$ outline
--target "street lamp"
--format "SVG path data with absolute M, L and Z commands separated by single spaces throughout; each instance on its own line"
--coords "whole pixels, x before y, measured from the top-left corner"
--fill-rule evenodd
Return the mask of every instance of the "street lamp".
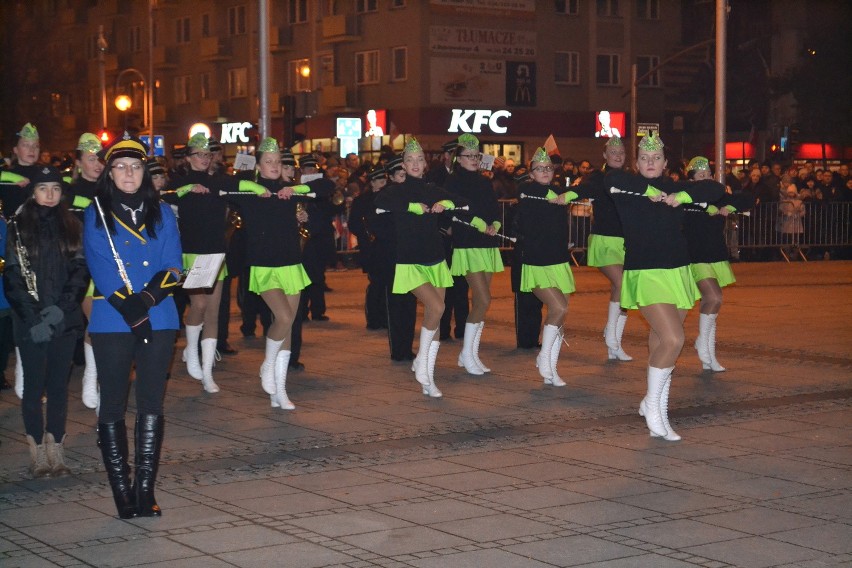
M 141 83 L 143 90 L 143 107 L 142 112 L 143 130 L 150 130 L 152 110 L 149 107 L 149 94 L 151 91 L 151 87 L 143 74 L 138 69 L 132 68 L 128 68 L 121 71 L 116 78 L 115 89 L 116 92 L 122 92 L 121 83 L 123 78 L 128 74 L 134 74 Z M 120 95 L 116 99 L 116 107 L 120 110 L 124 111 L 132 106 L 132 100 L 126 95 Z M 118 99 L 125 96 L 129 101 L 125 110 L 121 109 L 118 105 Z
M 124 114 L 124 126 L 125 132 L 127 129 L 127 112 L 132 106 L 132 99 L 127 95 L 123 94 L 116 97 L 114 103 L 116 108 Z

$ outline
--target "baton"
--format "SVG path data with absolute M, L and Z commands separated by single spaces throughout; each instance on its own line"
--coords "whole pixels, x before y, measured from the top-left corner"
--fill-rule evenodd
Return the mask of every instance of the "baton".
M 548 198 L 544 197 L 535 196 L 523 193 L 521 193 L 519 198 L 525 199 L 529 199 L 545 201 L 552 204 L 557 205 L 566 205 L 588 206 L 592 206 L 593 198 L 587 198 L 589 203 L 579 202 L 567 202 L 563 204 L 553 203 Z
M 222 191 L 218 192 L 220 196 L 237 196 L 235 195 L 260 197 L 262 195 L 247 191 Z M 310 193 L 300 194 L 293 193 L 292 197 L 296 197 L 315 198 L 317 193 L 311 192 Z M 276 197 L 278 193 L 270 191 L 272 197 Z
M 511 242 L 515 243 L 517 240 L 517 238 L 504 235 L 496 232 L 493 236 L 498 237 Z M 458 218 L 458 217 L 453 216 L 452 221 L 471 227 L 475 229 L 477 228 L 470 223 Z
M 615 194 L 622 194 L 641 197 L 649 197 L 642 193 L 634 192 L 620 189 L 613 186 L 610 189 L 610 193 Z M 706 208 L 709 204 L 705 202 L 695 202 L 691 205 L 696 205 L 700 207 Z
M 469 206 L 465 205 L 465 206 L 450 208 L 446 208 L 441 212 L 456 210 L 469 210 Z M 380 214 L 391 213 L 391 211 L 385 209 L 377 208 L 375 213 Z

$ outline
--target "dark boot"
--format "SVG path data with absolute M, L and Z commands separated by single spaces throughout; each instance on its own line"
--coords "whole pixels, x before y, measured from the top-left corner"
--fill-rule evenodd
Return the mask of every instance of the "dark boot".
M 123 519 L 136 517 L 136 508 L 129 478 L 130 469 L 128 465 L 128 445 L 125 421 L 123 420 L 113 423 L 98 423 L 98 442 L 114 498 L 119 517 Z
M 135 462 L 136 468 L 134 485 L 138 516 L 146 517 L 161 516 L 161 510 L 155 501 L 154 490 L 164 431 L 164 417 L 159 415 L 138 415 L 136 421 L 136 441 L 135 445 L 136 457 Z

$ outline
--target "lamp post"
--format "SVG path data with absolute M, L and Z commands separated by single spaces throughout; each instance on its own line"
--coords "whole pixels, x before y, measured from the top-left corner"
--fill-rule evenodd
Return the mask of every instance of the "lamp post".
M 149 107 L 149 92 L 151 92 L 151 86 L 146 79 L 145 75 L 137 69 L 133 68 L 128 68 L 121 71 L 116 78 L 115 91 L 120 92 L 121 80 L 129 74 L 134 74 L 140 80 L 143 87 L 143 130 L 150 130 L 151 109 Z M 130 99 L 127 95 L 120 95 L 116 99 L 116 105 L 118 109 L 118 99 L 122 96 L 126 97 Z M 132 105 L 132 100 L 130 104 L 126 106 L 128 110 Z M 151 139 L 153 146 L 153 136 Z M 149 134 L 153 134 L 151 131 Z M 126 115 L 125 122 L 126 124 Z
M 101 101 L 102 121 L 101 128 L 103 132 L 107 127 L 107 99 L 105 83 L 105 66 L 104 55 L 108 45 L 103 34 L 103 25 L 99 26 L 97 43 L 98 55 L 99 79 L 99 84 L 101 96 Z

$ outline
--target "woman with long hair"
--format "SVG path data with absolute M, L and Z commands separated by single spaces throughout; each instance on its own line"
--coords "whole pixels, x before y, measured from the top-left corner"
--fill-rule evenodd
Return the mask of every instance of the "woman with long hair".
M 569 295 L 576 290 L 570 263 L 567 211 L 554 205 L 565 205 L 577 197 L 577 193 L 566 188 L 554 181 L 554 166 L 544 147 L 536 149 L 529 165 L 530 179 L 519 187 L 518 240 L 519 255 L 521 267 L 520 291 L 533 293 L 547 308 L 547 314 L 542 331 L 541 348 L 536 360 L 536 365 L 545 385 L 560 387 L 567 385 L 556 370 L 564 336 L 563 328 L 568 309 Z
M 502 272 L 504 268 L 495 236 L 501 227 L 499 206 L 491 181 L 479 172 L 481 157 L 478 138 L 471 134 L 462 134 L 453 153 L 451 171 L 444 184 L 444 189 L 468 202 L 470 209 L 459 216 L 467 220 L 467 224 L 456 222 L 452 224 L 453 253 L 450 272 L 454 276 L 464 276 L 472 293 L 471 308 L 466 321 L 463 347 L 458 358 L 458 365 L 473 375 L 481 375 L 491 371 L 480 360 L 479 351 L 485 316 L 491 302 L 491 280 L 495 272 Z
M 291 355 L 292 329 L 299 307 L 301 293 L 311 282 L 301 262 L 300 234 L 297 219 L 297 204 L 304 199 L 298 196 L 312 191 L 323 197 L 329 197 L 335 188 L 332 181 L 320 178 L 307 185 L 294 183 L 295 160 L 291 152 L 282 153 L 275 138 L 266 138 L 259 144 L 256 155 L 257 167 L 257 183 L 250 187 L 243 187 L 244 195 L 230 195 L 229 199 L 238 203 L 244 223 L 246 246 L 246 262 L 249 266 L 249 290 L 261 296 L 275 316 L 266 336 L 265 357 L 260 369 L 261 386 L 270 395 L 271 407 L 289 410 L 296 409 L 286 393 L 286 378 Z
M 98 440 L 119 518 L 161 516 L 161 511 L 153 494 L 164 433 L 164 397 L 179 321 L 172 293 L 178 285 L 182 270 L 180 238 L 175 217 L 170 207 L 160 201 L 145 165 L 147 147 L 125 133 L 124 137 L 102 152 L 106 166 L 98 181 L 94 204 L 86 209 L 83 240 L 87 261 L 95 287 L 89 330 L 96 362 L 100 387 Z M 135 436 L 135 477 L 131 486 L 128 462 L 128 444 L 125 419 L 130 384 L 135 386 L 136 415 Z M 132 384 L 129 377 L 135 367 L 135 379 Z
M 699 320 L 699 333 L 694 345 L 704 370 L 723 373 L 726 369 L 716 359 L 716 334 L 717 318 L 722 306 L 722 288 L 736 282 L 729 260 L 729 254 L 725 236 L 726 219 L 731 213 L 751 208 L 755 202 L 751 192 L 742 192 L 736 195 L 726 194 L 716 203 L 704 208 L 687 208 L 688 222 L 684 224 L 684 233 L 688 243 L 691 263 L 690 270 L 701 294 Z M 709 161 L 705 157 L 695 156 L 687 165 L 687 178 L 693 181 L 712 179 Z
M 35 477 L 63 476 L 71 473 L 64 462 L 64 443 L 66 435 L 68 380 L 76 341 L 83 334 L 84 322 L 80 305 L 88 283 L 88 273 L 83 253 L 81 224 L 62 200 L 62 176 L 56 168 L 43 166 L 32 176 L 33 194 L 21 206 L 17 215 L 11 220 L 5 254 L 6 262 L 4 276 L 6 294 L 12 309 L 14 333 L 24 371 L 23 380 L 22 414 L 31 457 L 30 472 Z M 47 396 L 45 420 L 42 407 L 42 395 Z
M 639 407 L 639 414 L 644 416 L 651 435 L 673 441 L 681 440 L 669 422 L 667 411 L 672 372 L 684 342 L 683 320 L 700 295 L 689 269 L 690 258 L 687 243 L 681 228 L 684 214 L 682 204 L 697 202 L 714 202 L 724 195 L 724 187 L 710 179 L 699 182 L 674 182 L 664 174 L 666 163 L 663 142 L 652 133 L 644 137 L 639 144 L 636 175 L 613 169 L 605 175 L 606 186 L 610 187 L 623 227 L 626 248 L 620 306 L 627 309 L 638 309 L 650 326 L 647 392 Z
M 443 395 L 434 382 L 434 369 L 440 344 L 435 338 L 444 309 L 445 289 L 453 283 L 444 255 L 443 245 L 438 225 L 438 215 L 465 202 L 432 184 L 426 183 L 422 178 L 426 170 L 426 162 L 424 152 L 417 140 L 413 138 L 405 146 L 403 152 L 403 168 L 406 174 L 404 181 L 392 183 L 377 196 L 375 202 L 376 207 L 389 212 L 393 217 L 396 232 L 397 256 L 393 287 L 393 294 L 403 294 L 410 292 L 424 304 L 424 311 L 418 351 L 412 368 L 424 394 L 438 399 Z

